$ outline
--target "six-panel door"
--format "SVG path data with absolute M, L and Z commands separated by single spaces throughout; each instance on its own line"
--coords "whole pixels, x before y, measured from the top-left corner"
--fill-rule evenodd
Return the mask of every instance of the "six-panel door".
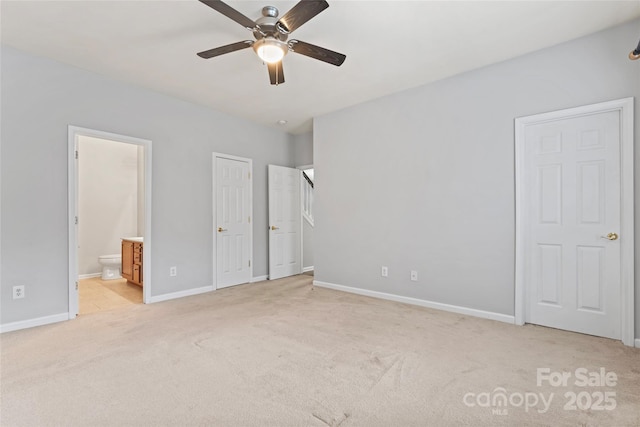
M 248 162 L 216 157 L 216 215 L 217 227 L 214 231 L 217 235 L 216 243 L 217 247 L 216 267 L 217 289 L 250 282 L 250 245 L 249 241 L 250 231 L 250 207 L 249 193 L 250 171 Z
M 530 226 L 526 247 L 527 255 L 526 288 L 527 294 L 526 322 L 594 335 L 620 339 L 620 243 L 617 237 L 620 230 L 620 119 L 618 110 L 558 120 L 527 126 L 526 135 L 525 187 L 529 197 L 527 214 Z

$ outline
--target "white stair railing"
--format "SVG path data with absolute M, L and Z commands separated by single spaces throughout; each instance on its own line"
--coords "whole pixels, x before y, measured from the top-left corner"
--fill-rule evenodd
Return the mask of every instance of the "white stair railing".
M 314 225 L 313 212 L 313 191 L 314 193 L 313 183 L 307 175 L 307 174 L 303 172 L 303 184 L 302 198 L 303 216 L 312 227 Z

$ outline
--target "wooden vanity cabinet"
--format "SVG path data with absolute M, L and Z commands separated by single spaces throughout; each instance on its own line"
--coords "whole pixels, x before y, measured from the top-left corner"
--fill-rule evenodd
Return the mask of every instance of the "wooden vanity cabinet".
M 122 240 L 122 252 L 121 256 L 122 260 L 122 264 L 121 273 L 122 277 L 130 281 L 132 280 L 133 276 L 133 242 L 125 240 Z
M 123 278 L 127 279 L 128 282 L 141 286 L 143 286 L 143 243 L 122 239 L 122 265 L 121 274 Z

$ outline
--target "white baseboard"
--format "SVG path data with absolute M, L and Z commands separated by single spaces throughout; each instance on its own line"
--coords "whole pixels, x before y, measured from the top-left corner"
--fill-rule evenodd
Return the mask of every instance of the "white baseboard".
M 308 267 L 303 267 L 303 273 L 306 272 L 312 271 L 314 270 L 314 266 L 310 266 Z
M 155 303 L 175 299 L 205 293 L 210 292 L 215 290 L 214 286 L 203 286 L 205 287 L 196 288 L 177 292 L 169 293 L 151 297 L 151 301 L 146 302 L 148 303 Z
M 635 346 L 636 348 L 640 348 L 640 338 L 636 338 L 635 341 Z
M 269 275 L 265 275 L 261 276 L 257 276 L 252 278 L 251 283 L 268 280 Z
M 516 320 L 514 316 L 480 310 L 424 300 L 364 289 L 345 286 L 314 280 L 313 282 L 314 286 L 332 289 L 361 295 L 404 303 L 430 308 L 466 315 L 514 324 Z
M 97 277 L 101 277 L 102 274 L 100 273 L 91 273 L 93 274 L 88 274 L 78 275 L 78 279 L 85 279 Z
M 69 312 L 54 315 L 41 317 L 22 321 L 18 321 L 0 325 L 0 333 L 2 333 L 14 331 L 29 328 L 65 321 L 69 320 Z

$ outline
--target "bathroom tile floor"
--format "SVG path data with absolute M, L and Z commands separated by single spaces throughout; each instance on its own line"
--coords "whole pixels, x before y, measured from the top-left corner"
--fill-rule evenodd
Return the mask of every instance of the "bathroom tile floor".
M 104 311 L 129 305 L 137 304 L 141 304 L 143 300 L 142 292 L 142 288 L 136 285 L 129 283 L 124 279 L 104 281 L 99 277 L 93 278 L 83 279 L 79 281 L 79 309 L 81 315 Z

